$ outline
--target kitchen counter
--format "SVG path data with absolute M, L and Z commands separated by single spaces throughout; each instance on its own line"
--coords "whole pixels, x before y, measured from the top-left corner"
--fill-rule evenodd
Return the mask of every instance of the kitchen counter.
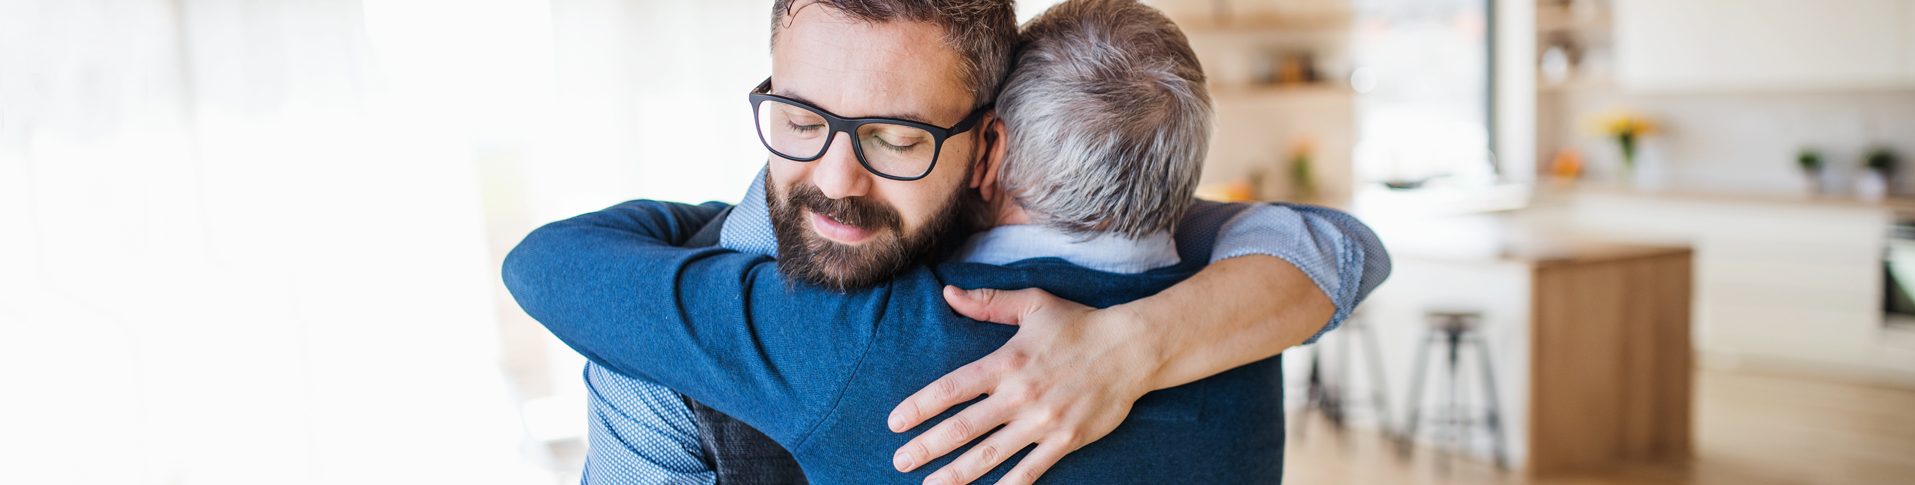
M 1915 389 L 1915 346 L 1895 337 L 1884 316 L 1885 277 L 1884 260 L 1897 221 L 1915 219 L 1915 200 L 1904 198 L 1869 200 L 1836 196 L 1728 194 L 1688 190 L 1645 191 L 1593 186 L 1541 189 L 1523 217 L 1561 233 L 1599 234 L 1606 238 L 1643 244 L 1682 244 L 1694 247 L 1696 258 L 1696 343 L 1700 356 L 1714 368 L 1801 375 Z
M 1684 244 L 1621 242 L 1571 230 L 1526 210 L 1460 216 L 1366 217 L 1390 250 L 1398 271 L 1366 308 L 1388 338 L 1400 340 L 1385 354 L 1414 355 L 1415 336 L 1427 330 L 1422 323 L 1426 311 L 1463 309 L 1480 313 L 1497 380 L 1510 384 L 1500 393 L 1512 462 L 1538 477 L 1607 470 L 1630 463 L 1676 463 L 1690 456 L 1690 409 L 1692 250 Z M 1428 365 L 1385 355 L 1391 372 L 1430 372 Z
M 1571 264 L 1669 255 L 1690 251 L 1686 245 L 1623 242 L 1563 229 L 1519 211 L 1437 217 L 1396 218 L 1380 217 L 1366 219 L 1385 241 L 1393 257 L 1456 263 L 1479 263 L 1498 262 L 1543 265 Z
M 1536 192 L 1537 197 L 1545 202 L 1562 200 L 1580 196 L 1655 198 L 1684 202 L 1803 206 L 1829 208 L 1884 209 L 1900 214 L 1915 215 L 1915 198 L 1901 197 L 1891 197 L 1880 199 L 1865 199 L 1850 195 L 1787 194 L 1767 193 L 1739 193 L 1686 189 L 1641 189 L 1599 184 L 1578 183 L 1573 185 L 1543 184 Z

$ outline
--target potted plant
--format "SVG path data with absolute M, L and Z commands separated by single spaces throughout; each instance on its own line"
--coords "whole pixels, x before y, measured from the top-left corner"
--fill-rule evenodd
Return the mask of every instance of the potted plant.
M 1294 200 L 1302 202 L 1316 202 L 1321 194 L 1318 193 L 1313 166 L 1313 158 L 1314 144 L 1313 140 L 1306 138 L 1300 138 L 1293 145 L 1288 163 L 1290 187 Z
M 1642 185 L 1637 179 L 1639 151 L 1643 138 L 1655 132 L 1657 128 L 1655 123 L 1644 116 L 1626 111 L 1613 111 L 1601 120 L 1601 132 L 1616 143 L 1621 155 L 1621 178 L 1627 183 Z
M 1796 160 L 1799 168 L 1803 173 L 1809 194 L 1818 195 L 1822 193 L 1822 173 L 1824 166 L 1823 156 L 1820 151 L 1810 148 L 1804 148 L 1798 152 Z
M 1884 198 L 1889 192 L 1888 188 L 1893 178 L 1897 162 L 1894 153 L 1885 147 L 1877 147 L 1868 151 L 1863 162 L 1864 171 L 1857 183 L 1856 192 L 1859 197 L 1870 200 L 1878 200 Z

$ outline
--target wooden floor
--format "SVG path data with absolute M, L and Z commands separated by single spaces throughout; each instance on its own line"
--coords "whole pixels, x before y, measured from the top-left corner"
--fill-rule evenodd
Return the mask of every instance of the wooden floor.
M 1286 455 L 1286 484 L 1346 483 L 1433 484 L 1461 483 L 1632 484 L 1915 484 L 1915 391 L 1711 371 L 1696 375 L 1695 458 L 1689 463 L 1675 466 L 1630 468 L 1603 476 L 1531 478 L 1519 471 L 1499 472 L 1487 463 L 1464 458 L 1443 461 L 1440 453 L 1420 448 L 1408 459 L 1400 458 L 1392 444 L 1375 432 L 1360 429 L 1338 433 L 1319 418 L 1297 417 Z

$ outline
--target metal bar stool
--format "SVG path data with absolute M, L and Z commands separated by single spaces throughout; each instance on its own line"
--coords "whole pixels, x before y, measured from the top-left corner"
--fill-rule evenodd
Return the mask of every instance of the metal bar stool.
M 1485 414 L 1481 419 L 1490 439 L 1496 468 L 1506 469 L 1507 462 L 1502 435 L 1502 424 L 1489 349 L 1478 328 L 1482 319 L 1481 313 L 1474 311 L 1426 311 L 1426 318 L 1431 328 L 1419 349 L 1416 360 L 1418 367 L 1408 395 L 1410 411 L 1405 429 L 1399 440 L 1399 451 L 1406 458 L 1417 435 L 1422 409 L 1422 393 L 1429 363 L 1429 349 L 1440 345 L 1446 354 L 1445 365 L 1446 390 L 1441 406 L 1435 410 L 1440 434 L 1439 442 L 1453 451 L 1466 448 L 1478 420 L 1470 416 L 1468 398 L 1460 391 L 1462 347 L 1467 344 L 1476 348 L 1479 355 Z M 1447 467 L 1447 459 L 1442 466 Z
M 1380 351 L 1375 335 L 1361 314 L 1352 314 L 1341 327 L 1324 336 L 1329 342 L 1319 340 L 1312 354 L 1308 374 L 1308 388 L 1305 412 L 1321 412 L 1336 430 L 1340 431 L 1346 426 L 1350 408 L 1366 405 L 1373 406 L 1378 428 L 1386 434 L 1390 433 L 1389 408 L 1385 392 L 1387 385 Z M 1349 374 L 1351 353 L 1362 352 L 1370 377 L 1370 390 L 1369 403 L 1355 402 L 1351 397 Z M 1325 358 L 1334 360 L 1336 365 L 1325 369 Z M 1297 426 L 1298 434 L 1302 435 L 1304 426 Z M 1351 339 L 1361 339 L 1360 344 L 1352 344 Z M 1324 355 L 1333 348 L 1334 352 Z

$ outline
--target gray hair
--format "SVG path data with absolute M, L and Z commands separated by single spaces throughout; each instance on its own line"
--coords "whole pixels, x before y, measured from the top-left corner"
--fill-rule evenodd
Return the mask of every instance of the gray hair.
M 871 23 L 904 21 L 928 23 L 943 28 L 946 43 L 958 52 L 963 63 L 959 70 L 960 80 L 974 98 L 973 108 L 993 102 L 1009 69 L 1018 36 L 1013 0 L 812 0 L 807 3 L 826 7 L 852 20 Z M 783 27 L 788 24 L 793 7 L 806 0 L 776 0 L 773 5 L 771 39 L 774 46 Z
M 1159 11 L 1130 0 L 1071 0 L 1053 7 L 1025 25 L 1014 70 L 1007 80 L 996 110 L 1006 124 L 1008 146 L 998 183 L 1038 222 L 1079 234 L 1114 232 L 1134 238 L 1172 229 L 1191 205 L 1209 143 L 1212 109 L 1201 65 L 1179 28 Z

